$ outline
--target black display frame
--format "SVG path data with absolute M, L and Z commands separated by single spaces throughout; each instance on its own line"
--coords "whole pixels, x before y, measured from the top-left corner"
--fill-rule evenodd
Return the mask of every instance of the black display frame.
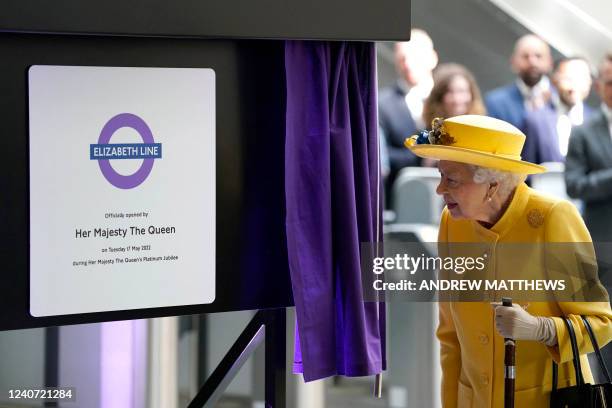
M 398 41 L 410 39 L 410 0 L 314 0 L 306 2 L 299 0 L 232 0 L 217 2 L 186 0 L 179 4 L 160 0 L 109 1 L 93 3 L 74 0 L 5 0 L 0 15 L 0 88 L 3 92 L 0 107 L 2 113 L 0 147 L 3 157 L 0 161 L 0 261 L 4 267 L 0 296 L 0 330 L 19 329 L 240 310 L 283 308 L 293 305 L 285 236 L 284 161 L 285 99 L 284 40 Z M 35 318 L 29 314 L 29 181 L 27 71 L 31 65 L 50 65 L 213 68 L 216 74 L 217 172 L 216 209 L 216 299 L 212 304 L 129 310 Z
M 0 33 L 0 50 L 5 61 L 0 68 L 0 88 L 5 92 L 0 104 L 3 115 L 0 146 L 5 158 L 0 164 L 3 175 L 0 179 L 0 186 L 3 196 L 0 200 L 0 258 L 4 267 L 4 285 L 0 285 L 0 330 L 18 329 L 239 310 L 287 307 L 293 305 L 288 267 L 284 222 L 284 111 L 285 107 L 284 42 L 271 40 L 215 40 L 131 37 L 78 36 Z M 32 65 L 60 65 L 213 68 L 216 75 L 217 171 L 216 300 L 211 304 L 130 310 L 36 318 L 29 314 L 29 180 L 27 70 Z
M 411 5 L 410 0 L 310 0 L 227 0 L 219 1 L 195 0 L 183 0 L 179 3 L 162 0 L 108 0 L 101 2 L 70 0 L 3 0 L 0 16 L 0 31 L 21 32 L 143 36 L 181 36 L 206 38 L 259 39 L 290 39 L 384 41 L 408 40 L 410 33 Z

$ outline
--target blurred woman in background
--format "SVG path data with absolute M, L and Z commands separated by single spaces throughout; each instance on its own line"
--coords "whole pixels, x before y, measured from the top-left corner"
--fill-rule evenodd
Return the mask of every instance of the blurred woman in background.
M 423 112 L 423 119 L 428 131 L 431 130 L 432 122 L 435 117 L 447 118 L 466 114 L 485 115 L 486 111 L 479 87 L 473 75 L 467 68 L 462 65 L 454 63 L 446 63 L 438 66 L 433 75 L 434 85 L 430 94 L 424 103 Z M 430 158 L 425 158 L 420 164 L 425 167 L 435 167 L 438 161 Z
M 433 75 L 434 85 L 431 92 L 424 105 L 423 114 L 424 121 L 429 131 L 433 119 L 437 117 L 447 118 L 467 114 L 471 114 L 484 115 L 486 112 L 479 88 L 474 77 L 470 71 L 462 65 L 454 63 L 446 63 L 438 66 Z

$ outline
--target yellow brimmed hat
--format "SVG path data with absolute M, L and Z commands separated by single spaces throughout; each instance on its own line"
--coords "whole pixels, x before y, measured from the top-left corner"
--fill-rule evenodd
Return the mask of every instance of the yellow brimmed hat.
M 481 115 L 463 115 L 445 119 L 436 118 L 432 121 L 432 131 L 424 131 L 405 140 L 405 146 L 418 156 L 425 158 L 429 158 L 467 163 L 489 168 L 524 174 L 534 174 L 546 171 L 545 167 L 521 160 L 521 153 L 526 137 L 520 130 L 505 121 Z

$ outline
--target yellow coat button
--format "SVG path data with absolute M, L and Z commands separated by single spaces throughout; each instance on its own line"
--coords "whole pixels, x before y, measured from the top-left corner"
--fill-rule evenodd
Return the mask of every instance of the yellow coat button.
M 485 345 L 489 343 L 489 338 L 486 334 L 483 334 L 479 335 L 479 340 L 482 345 Z

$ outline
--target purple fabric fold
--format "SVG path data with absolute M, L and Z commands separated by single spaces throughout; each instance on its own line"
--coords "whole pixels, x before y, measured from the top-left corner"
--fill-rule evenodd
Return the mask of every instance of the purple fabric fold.
M 286 225 L 289 264 L 297 317 L 294 371 L 303 373 L 306 382 L 334 375 L 361 376 L 379 373 L 385 369 L 385 316 L 383 303 L 364 302 L 360 266 L 360 243 L 381 240 L 381 187 L 378 154 L 377 121 L 376 69 L 374 43 L 286 41 L 285 48 L 287 92 L 285 157 Z

